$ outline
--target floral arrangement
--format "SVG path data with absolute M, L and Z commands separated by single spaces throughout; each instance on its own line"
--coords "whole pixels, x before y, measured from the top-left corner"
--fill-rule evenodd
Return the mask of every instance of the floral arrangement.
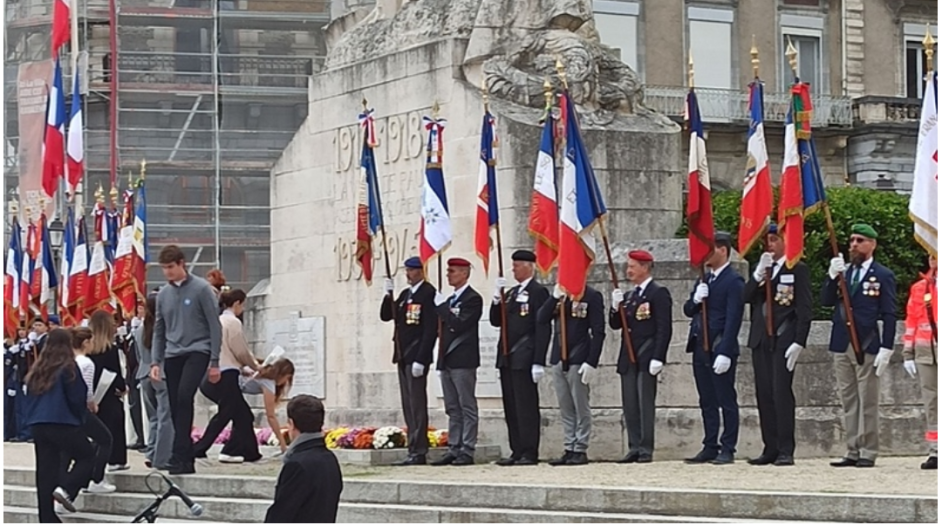
M 388 426 L 379 428 L 374 433 L 372 443 L 374 449 L 387 449 L 404 447 L 406 442 L 406 433 L 399 427 Z
M 351 430 L 346 427 L 340 427 L 329 431 L 325 435 L 325 441 L 327 448 L 332 449 L 338 448 L 338 440 Z

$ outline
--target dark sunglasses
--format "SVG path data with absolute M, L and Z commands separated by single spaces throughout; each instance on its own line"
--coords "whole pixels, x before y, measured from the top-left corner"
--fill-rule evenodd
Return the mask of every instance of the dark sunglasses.
M 850 239 L 850 243 L 864 243 L 870 241 L 870 239 L 865 237 L 859 236 L 852 236 Z

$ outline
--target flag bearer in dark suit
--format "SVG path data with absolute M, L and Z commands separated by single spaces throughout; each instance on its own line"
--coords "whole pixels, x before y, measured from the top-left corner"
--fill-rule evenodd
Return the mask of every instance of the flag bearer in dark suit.
M 587 451 L 591 430 L 592 417 L 590 403 L 589 380 L 598 366 L 605 336 L 605 308 L 602 293 L 587 285 L 580 301 L 565 298 L 562 309 L 566 324 L 567 361 L 563 362 L 561 353 L 560 300 L 565 295 L 557 283 L 552 299 L 545 302 L 537 314 L 537 322 L 549 326 L 554 326 L 550 365 L 563 425 L 564 437 L 564 455 L 549 462 L 551 466 L 588 464 Z
M 835 307 L 832 319 L 829 350 L 834 353 L 835 375 L 844 413 L 847 451 L 842 459 L 830 463 L 835 467 L 874 467 L 878 451 L 879 414 L 879 377 L 889 364 L 896 333 L 896 283 L 894 273 L 873 260 L 873 254 L 877 245 L 877 232 L 868 224 L 856 224 L 851 227 L 850 248 L 851 266 L 847 266 L 842 255 L 831 260 L 827 279 L 822 289 L 821 299 L 822 305 Z M 846 314 L 839 293 L 837 277 L 844 274 L 850 296 L 855 327 L 864 357 L 864 364 L 858 366 L 846 323 Z M 877 322 L 881 320 L 883 324 L 882 338 Z
M 535 465 L 538 461 L 541 422 L 537 384 L 544 374 L 545 357 L 550 338 L 550 326 L 536 322 L 537 312 L 550 297 L 549 291 L 534 279 L 536 256 L 531 250 L 517 250 L 512 256 L 512 270 L 514 278 L 519 284 L 501 294 L 506 285 L 506 279 L 498 278 L 493 301 L 489 313 L 489 320 L 492 326 L 501 328 L 497 354 L 497 366 L 500 379 L 505 420 L 507 424 L 511 456 L 497 461 L 500 466 L 523 465 Z M 506 325 L 502 323 L 501 302 L 506 305 Z M 504 342 L 505 338 L 508 346 L 505 356 Z
M 438 315 L 442 322 L 442 332 L 437 363 L 437 369 L 441 381 L 446 413 L 449 419 L 448 434 L 449 453 L 431 464 L 436 466 L 447 465 L 473 465 L 478 429 L 478 408 L 475 390 L 477 369 L 480 365 L 479 324 L 483 309 L 483 299 L 468 283 L 472 264 L 463 258 L 450 258 L 447 263 L 447 279 L 454 292 L 450 297 L 438 292 L 435 301 Z
M 731 236 L 725 232 L 716 232 L 714 241 L 715 250 L 707 262 L 706 282 L 697 281 L 694 291 L 684 305 L 684 313 L 692 319 L 686 351 L 693 354 L 693 370 L 705 433 L 702 450 L 695 456 L 685 460 L 689 463 L 731 464 L 734 460 L 739 428 L 739 409 L 735 384 L 735 374 L 739 351 L 738 336 L 742 322 L 744 307 L 742 299 L 744 280 L 729 265 L 731 250 Z M 702 308 L 705 300 L 707 311 L 707 337 L 709 352 L 704 350 Z M 720 416 L 722 412 L 723 432 L 720 436 Z
M 380 313 L 383 322 L 395 321 L 394 338 L 395 351 L 393 361 L 397 365 L 402 406 L 407 427 L 409 456 L 400 464 L 405 465 L 425 465 L 428 447 L 427 372 L 433 360 L 433 352 L 438 332 L 438 318 L 435 312 L 436 289 L 425 280 L 423 265 L 418 257 L 411 257 L 404 262 L 406 276 L 409 286 L 401 292 L 394 304 L 392 299 L 393 283 L 391 279 L 386 280 L 384 297 Z
M 619 463 L 649 463 L 653 460 L 657 376 L 663 368 L 672 335 L 672 298 L 668 289 L 653 281 L 651 275 L 654 259 L 649 252 L 641 250 L 629 251 L 626 272 L 628 280 L 635 287 L 627 297 L 620 289 L 613 290 L 609 321 L 610 327 L 615 330 L 623 330 L 621 316 L 617 308 L 619 304 L 623 304 L 629 333 L 622 332 L 621 343 L 618 347 L 617 371 L 621 377 L 622 404 L 629 445 L 629 452 Z M 632 365 L 627 353 L 625 337 L 630 337 L 637 361 Z
M 776 224 L 771 224 L 766 237 L 767 247 L 744 290 L 744 302 L 751 306 L 751 322 L 748 344 L 752 351 L 757 403 L 764 447 L 761 456 L 748 460 L 749 464 L 785 466 L 794 464 L 795 436 L 795 400 L 792 388 L 793 373 L 798 357 L 806 345 L 813 315 L 809 268 L 801 261 L 792 268 L 787 268 L 783 238 L 779 237 Z M 767 286 L 771 286 L 772 308 L 772 337 L 768 334 L 767 315 Z M 767 274 L 770 269 L 772 277 L 770 285 Z

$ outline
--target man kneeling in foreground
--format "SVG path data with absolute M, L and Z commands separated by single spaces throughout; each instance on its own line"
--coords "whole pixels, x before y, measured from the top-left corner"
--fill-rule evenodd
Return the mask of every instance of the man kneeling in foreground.
M 318 398 L 308 395 L 299 395 L 292 398 L 287 405 L 288 431 L 292 442 L 283 457 L 284 465 L 278 477 L 273 504 L 268 508 L 265 523 L 335 523 L 340 497 L 343 487 L 342 476 L 338 461 L 333 453 L 327 449 L 322 429 L 325 413 L 323 403 Z

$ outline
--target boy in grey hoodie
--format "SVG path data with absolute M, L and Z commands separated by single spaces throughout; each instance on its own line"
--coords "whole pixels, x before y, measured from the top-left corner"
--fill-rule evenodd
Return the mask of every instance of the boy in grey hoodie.
M 194 398 L 199 385 L 208 369 L 209 381 L 214 383 L 219 380 L 220 374 L 218 362 L 221 342 L 221 328 L 218 316 L 218 305 L 210 283 L 186 271 L 184 254 L 177 245 L 168 245 L 161 250 L 159 260 L 163 273 L 169 283 L 161 288 L 157 296 L 157 307 L 152 346 L 151 381 L 161 382 L 161 368 L 166 378 L 174 430 L 174 440 L 169 473 L 174 475 L 195 473 L 194 456 L 191 434 L 194 412 Z

